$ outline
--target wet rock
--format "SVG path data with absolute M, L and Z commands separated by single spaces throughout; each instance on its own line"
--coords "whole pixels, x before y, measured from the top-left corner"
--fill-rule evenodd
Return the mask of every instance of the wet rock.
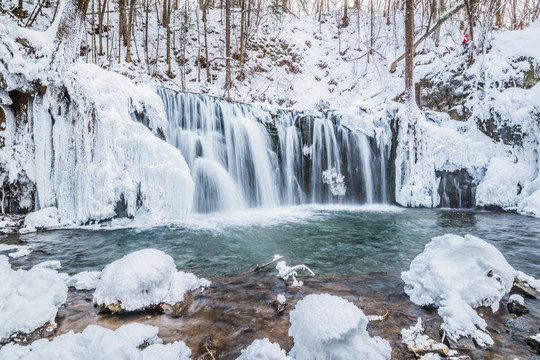
M 510 293 L 513 294 L 515 293 L 520 294 L 528 298 L 533 299 L 539 299 L 540 297 L 540 293 L 536 290 L 524 282 L 520 281 L 515 281 Z
M 121 302 L 117 302 L 117 303 L 107 305 L 103 304 L 96 305 L 99 307 L 99 312 L 101 313 L 105 313 L 109 312 L 114 314 L 117 313 L 121 313 L 123 310 L 121 304 Z
M 193 301 L 193 296 L 191 292 L 189 292 L 184 295 L 184 300 L 176 303 L 172 305 L 165 303 L 159 303 L 158 309 L 162 312 L 171 316 L 176 317 L 183 315 L 187 310 Z
M 540 333 L 539 333 L 534 336 L 528 337 L 527 340 L 527 344 L 532 348 L 539 354 L 540 354 Z
M 457 340 L 450 339 L 448 336 L 444 336 L 444 343 L 452 349 L 459 350 L 476 350 L 476 346 L 472 338 L 468 337 L 462 337 Z M 439 335 L 443 336 L 443 331 L 441 330 Z
M 525 314 L 529 313 L 529 309 L 524 305 L 519 304 L 518 302 L 512 301 L 507 304 L 507 306 L 509 313 L 519 316 L 525 315 Z
M 219 359 L 219 350 L 217 345 L 216 345 L 212 336 L 208 335 L 200 342 L 198 352 L 204 354 L 199 357 L 198 356 L 198 360 L 215 360 Z
M 276 300 L 272 303 L 272 305 L 278 315 L 282 315 L 285 311 L 289 304 L 285 302 L 286 303 L 282 303 Z
M 447 357 L 449 354 L 450 350 L 448 346 L 444 344 L 439 343 L 432 339 L 428 339 L 428 343 L 424 346 L 420 347 L 414 347 L 408 346 L 408 351 L 415 354 L 420 356 L 425 355 L 430 353 L 440 355 L 438 356 Z
M 531 331 L 531 328 L 529 322 L 526 318 L 522 317 L 518 317 L 516 318 L 512 318 L 505 322 L 505 326 L 514 332 L 522 333 L 526 333 Z

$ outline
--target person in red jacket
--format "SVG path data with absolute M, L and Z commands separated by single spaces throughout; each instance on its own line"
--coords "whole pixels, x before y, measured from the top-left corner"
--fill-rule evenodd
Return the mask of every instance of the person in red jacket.
M 469 38 L 468 33 L 465 33 L 462 44 L 463 44 L 464 50 L 467 50 L 468 48 L 469 42 Z

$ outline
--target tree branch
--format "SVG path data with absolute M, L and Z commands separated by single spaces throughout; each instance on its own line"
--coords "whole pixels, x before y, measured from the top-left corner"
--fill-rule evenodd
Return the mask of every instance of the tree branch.
M 413 48 L 414 50 L 421 43 L 426 39 L 440 27 L 443 23 L 460 10 L 465 6 L 465 2 L 462 0 L 455 5 L 455 6 L 450 9 L 439 18 L 437 19 L 432 28 L 427 30 L 425 34 L 416 41 L 415 42 Z M 396 59 L 392 64 L 390 70 L 391 73 L 395 73 L 398 63 L 405 58 L 405 53 L 404 53 Z

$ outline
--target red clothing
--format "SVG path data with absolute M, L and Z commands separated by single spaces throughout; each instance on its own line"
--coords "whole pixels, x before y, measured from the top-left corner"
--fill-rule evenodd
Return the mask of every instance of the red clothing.
M 469 41 L 469 37 L 467 32 L 464 36 L 463 41 L 464 44 L 467 44 Z

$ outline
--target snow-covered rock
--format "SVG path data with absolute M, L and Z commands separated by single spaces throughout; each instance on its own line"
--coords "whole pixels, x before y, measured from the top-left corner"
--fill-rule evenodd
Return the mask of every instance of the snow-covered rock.
M 122 310 L 131 311 L 157 306 L 162 302 L 173 305 L 183 300 L 185 292 L 210 285 L 208 280 L 198 278 L 192 274 L 177 271 L 173 258 L 161 251 L 154 249 L 144 249 L 129 254 L 105 267 L 100 280 L 98 281 L 94 295 L 94 303 L 105 307 L 114 306 L 117 310 L 110 309 L 114 311 Z
M 121 327 L 114 331 L 95 325 L 90 325 L 81 333 L 70 332 L 55 338 L 51 341 L 45 339 L 37 340 L 27 347 L 14 344 L 9 344 L 0 349 L 0 358 L 7 360 L 28 359 L 56 359 L 60 360 L 77 359 L 117 359 L 144 360 L 148 359 L 173 360 L 190 360 L 191 350 L 181 341 L 164 345 L 158 335 L 159 328 L 143 324 L 133 323 Z M 141 351 L 138 347 L 146 342 L 151 345 Z
M 391 351 L 389 342 L 379 337 L 370 337 L 366 329 L 368 320 L 362 311 L 353 304 L 345 299 L 327 294 L 307 295 L 298 302 L 295 309 L 290 313 L 291 326 L 288 334 L 294 338 L 294 345 L 289 354 L 296 360 L 323 360 L 327 359 L 344 360 L 367 360 L 390 359 Z
M 268 338 L 254 340 L 252 344 L 245 349 L 241 351 L 241 355 L 236 360 L 293 360 L 286 353 L 278 344 L 270 342 Z
M 418 317 L 417 323 L 413 326 L 407 329 L 402 329 L 401 332 L 402 338 L 402 342 L 406 344 L 408 348 L 409 352 L 421 355 L 431 353 L 435 353 L 446 357 L 449 353 L 449 348 L 445 345 L 441 343 L 438 343 L 423 333 L 424 329 L 423 328 L 422 319 Z
M 60 225 L 58 218 L 58 211 L 56 207 L 48 207 L 28 214 L 25 219 L 24 226 L 20 231 L 22 233 L 34 231 L 39 228 L 50 228 L 59 227 Z
M 426 245 L 424 251 L 411 262 L 410 269 L 400 275 L 406 284 L 405 291 L 416 305 L 433 305 L 438 307 L 438 311 L 444 322 L 442 328 L 450 338 L 456 340 L 463 336 L 471 336 L 480 344 L 493 344 L 493 339 L 483 331 L 487 325 L 474 309 L 480 306 L 490 306 L 494 312 L 498 310 L 501 298 L 511 290 L 516 272 L 507 262 L 503 255 L 492 245 L 472 235 L 460 236 L 448 234 L 443 236 L 433 238 L 431 242 Z
M 102 271 L 84 271 L 79 273 L 78 273 L 65 279 L 65 284 L 69 287 L 73 287 L 78 290 L 88 290 L 95 289 L 102 275 Z
M 58 273 L 54 270 L 39 266 L 34 267 L 28 271 L 20 270 L 12 270 L 7 257 L 0 255 L 0 277 L 1 281 L 0 292 L 0 340 L 5 339 L 15 333 L 29 333 L 49 323 L 54 323 L 58 308 L 65 302 L 67 295 L 67 288 Z

